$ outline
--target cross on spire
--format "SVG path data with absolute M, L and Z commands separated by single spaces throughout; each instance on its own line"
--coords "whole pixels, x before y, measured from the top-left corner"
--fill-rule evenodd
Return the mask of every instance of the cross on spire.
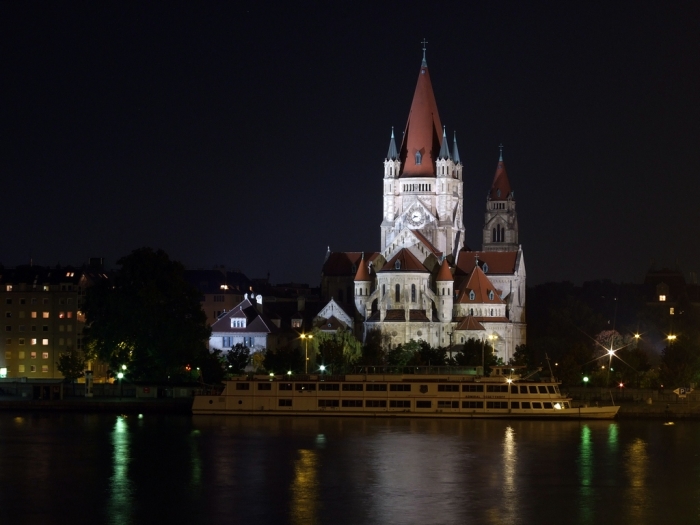
M 428 41 L 424 38 L 421 43 L 423 44 L 423 48 L 422 46 L 423 53 L 422 66 L 427 66 L 426 55 L 426 46 L 428 43 Z
M 499 161 L 502 162 L 503 160 L 503 146 L 502 142 L 499 146 Z

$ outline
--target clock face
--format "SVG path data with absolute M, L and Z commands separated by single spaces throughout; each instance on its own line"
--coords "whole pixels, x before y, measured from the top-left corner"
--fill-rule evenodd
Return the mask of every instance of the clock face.
M 421 218 L 421 213 L 417 210 L 413 212 L 411 217 L 413 222 L 419 222 Z
M 413 226 L 419 226 L 423 221 L 423 215 L 421 210 L 415 210 L 413 211 L 412 211 L 409 217 L 409 223 Z

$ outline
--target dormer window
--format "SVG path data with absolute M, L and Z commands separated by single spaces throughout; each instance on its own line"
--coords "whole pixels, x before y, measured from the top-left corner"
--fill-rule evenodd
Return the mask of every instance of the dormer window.
M 497 197 L 500 197 L 501 196 L 501 192 L 499 188 L 497 191 Z
M 396 270 L 400 270 L 401 268 L 401 263 L 398 259 L 395 263 L 395 268 Z
M 355 266 L 354 263 L 351 267 L 351 272 L 354 274 L 356 274 L 357 270 L 356 264 Z
M 415 163 L 416 165 L 420 165 L 422 160 L 422 156 L 420 152 L 416 152 L 415 157 Z
M 244 318 L 232 318 L 231 321 L 231 328 L 245 328 L 246 326 L 246 319 Z
M 486 273 L 488 272 L 489 268 L 487 264 L 485 262 L 482 267 L 483 272 Z
M 475 293 L 472 289 L 469 294 L 469 299 L 472 301 L 476 300 L 475 299 Z
M 492 289 L 490 292 L 489 290 L 489 296 L 488 294 L 489 300 L 493 300 L 494 298 L 494 293 Z

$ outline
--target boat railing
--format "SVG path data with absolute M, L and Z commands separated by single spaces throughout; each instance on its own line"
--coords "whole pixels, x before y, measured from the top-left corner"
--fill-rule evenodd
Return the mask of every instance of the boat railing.
M 458 375 L 483 376 L 482 366 L 466 367 L 462 366 L 357 366 L 352 373 L 363 375 Z

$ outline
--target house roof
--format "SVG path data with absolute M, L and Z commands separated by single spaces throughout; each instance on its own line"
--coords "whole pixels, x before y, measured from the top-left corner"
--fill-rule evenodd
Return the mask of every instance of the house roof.
M 421 66 L 399 155 L 401 162 L 401 172 L 400 177 L 406 178 L 413 177 L 436 177 L 435 163 L 441 148 L 441 141 L 443 131 L 438 112 L 427 64 L 424 60 Z M 420 164 L 416 164 L 416 152 L 420 152 L 422 158 Z
M 455 330 L 474 330 L 476 331 L 481 330 L 481 331 L 485 330 L 484 326 L 473 316 L 467 316 L 458 322 L 457 327 L 456 325 Z
M 405 322 L 406 320 L 405 309 L 387 309 L 384 321 L 387 322 Z M 412 322 L 429 322 L 430 320 L 427 316 L 424 310 L 412 309 L 409 312 L 409 320 Z M 380 322 L 380 312 L 378 311 L 372 314 L 367 320 L 367 322 Z M 433 321 L 438 322 L 438 317 L 434 316 Z
M 364 258 L 364 254 L 362 254 L 362 258 L 357 266 L 357 272 L 354 279 L 357 282 L 361 282 L 372 281 L 368 267 L 368 265 Z
M 485 252 L 465 250 L 461 250 L 458 255 L 457 266 L 456 264 L 455 274 L 467 275 L 471 274 L 476 265 L 477 255 L 478 257 L 479 267 L 484 271 L 486 265 L 486 274 L 514 274 L 516 270 L 517 259 L 518 255 L 518 251 L 506 252 Z
M 325 320 L 319 322 L 315 325 L 322 331 L 327 332 L 335 332 L 341 328 L 347 328 L 347 324 L 343 322 L 334 316 L 332 316 Z
M 442 252 L 435 247 L 419 230 L 410 230 L 416 237 L 421 242 L 436 256 L 441 256 L 443 252 Z
M 267 315 L 259 312 L 254 304 L 246 297 L 244 300 L 228 312 L 218 318 L 218 319 L 212 326 L 212 332 L 239 333 L 274 333 L 278 331 L 277 327 L 270 319 Z M 237 328 L 231 327 L 231 318 L 246 318 L 246 328 Z
M 488 278 L 480 268 L 476 267 L 472 272 L 465 287 L 460 290 L 457 302 L 461 304 L 504 304 L 504 302 L 500 297 L 498 292 Z M 473 291 L 473 299 L 470 297 Z
M 382 268 L 379 272 L 428 272 L 427 268 L 407 249 L 403 248 L 389 261 Z

